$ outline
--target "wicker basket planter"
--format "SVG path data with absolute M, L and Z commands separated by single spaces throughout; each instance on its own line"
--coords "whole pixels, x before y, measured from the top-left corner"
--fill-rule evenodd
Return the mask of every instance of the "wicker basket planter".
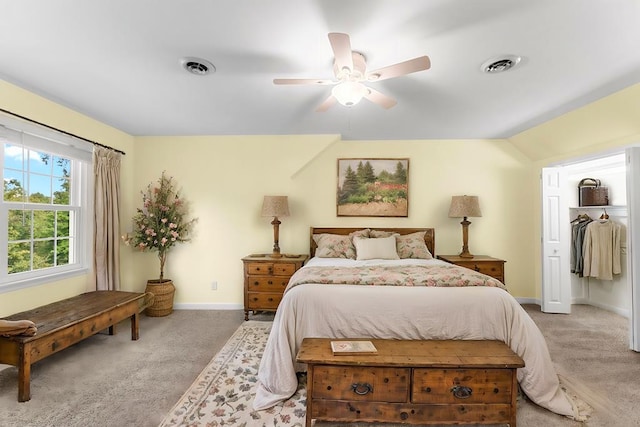
M 172 280 L 166 279 L 162 281 L 156 279 L 154 280 L 148 280 L 145 292 L 149 292 L 154 295 L 154 299 L 151 305 L 148 306 L 145 311 L 146 315 L 152 317 L 161 317 L 169 315 L 173 310 L 173 303 L 175 291 L 175 287 Z

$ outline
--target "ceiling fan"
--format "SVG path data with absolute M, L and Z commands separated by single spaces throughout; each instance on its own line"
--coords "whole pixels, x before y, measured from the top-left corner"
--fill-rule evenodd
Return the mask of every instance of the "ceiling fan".
M 431 64 L 428 56 L 423 56 L 371 71 L 366 71 L 366 59 L 361 53 L 352 51 L 349 35 L 344 33 L 329 33 L 328 37 L 335 57 L 334 68 L 335 80 L 325 79 L 273 79 L 275 85 L 334 85 L 330 96 L 317 108 L 317 112 L 324 112 L 337 102 L 346 106 L 352 106 L 358 103 L 363 98 L 388 109 L 396 105 L 396 100 L 380 92 L 365 85 L 366 82 L 374 82 L 397 77 L 429 69 Z

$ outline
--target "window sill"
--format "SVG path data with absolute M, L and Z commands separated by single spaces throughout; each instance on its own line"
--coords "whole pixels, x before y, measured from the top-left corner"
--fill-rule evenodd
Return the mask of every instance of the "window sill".
M 88 274 L 90 269 L 86 268 L 79 268 L 77 269 L 55 273 L 44 276 L 24 279 L 23 280 L 9 281 L 3 284 L 0 284 L 0 294 L 19 290 L 63 280 L 70 278 Z

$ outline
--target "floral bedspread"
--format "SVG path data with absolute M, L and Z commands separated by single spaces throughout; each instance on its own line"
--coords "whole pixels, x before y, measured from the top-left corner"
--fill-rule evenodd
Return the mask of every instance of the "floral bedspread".
M 456 287 L 479 286 L 499 287 L 506 290 L 506 286 L 495 278 L 486 275 L 469 269 L 451 264 L 443 265 L 397 266 L 360 266 L 356 267 L 334 266 L 330 267 L 324 266 L 307 266 L 298 270 L 291 278 L 286 290 L 302 284 L 337 284 L 360 285 L 411 286 L 444 287 Z

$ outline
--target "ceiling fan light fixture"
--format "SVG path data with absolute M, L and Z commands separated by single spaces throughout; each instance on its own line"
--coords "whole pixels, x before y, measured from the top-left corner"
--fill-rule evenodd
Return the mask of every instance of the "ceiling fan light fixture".
M 332 90 L 332 94 L 338 101 L 341 104 L 348 107 L 355 105 L 360 102 L 362 98 L 368 94 L 368 90 L 362 83 L 348 81 L 337 84 Z

